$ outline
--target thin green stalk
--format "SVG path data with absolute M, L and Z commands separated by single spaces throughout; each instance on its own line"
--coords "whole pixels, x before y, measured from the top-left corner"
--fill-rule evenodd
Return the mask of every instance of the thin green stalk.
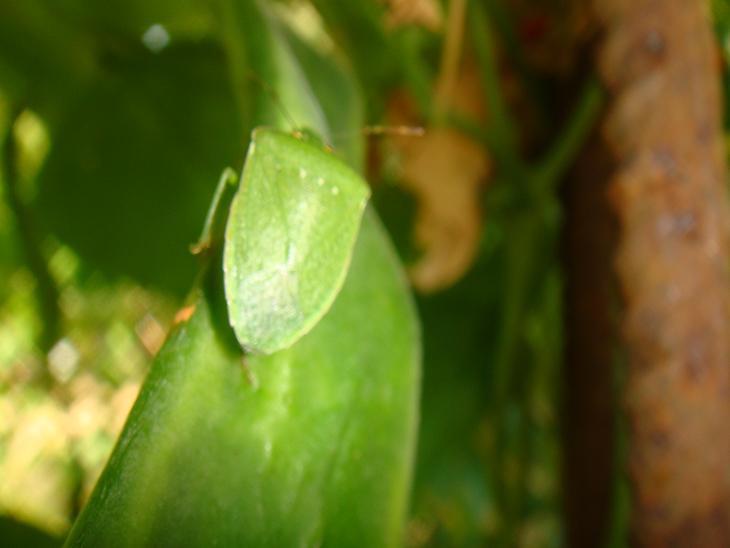
M 557 228 L 542 207 L 545 200 L 554 200 L 559 184 L 596 120 L 602 103 L 602 90 L 593 78 L 587 83 L 578 103 L 552 147 L 537 165 L 528 167 L 520 153 L 516 128 L 500 90 L 495 39 L 488 15 L 480 4 L 473 1 L 470 5 L 469 23 L 474 48 L 480 67 L 490 119 L 488 127 L 481 130 L 457 115 L 450 115 L 449 122 L 476 137 L 486 145 L 502 170 L 501 179 L 508 183 L 513 198 L 505 202 L 508 208 L 516 207 L 516 211 L 504 212 L 513 216 L 508 225 L 507 259 L 501 315 L 501 333 L 494 366 L 491 410 L 496 426 L 496 440 L 489 464 L 496 478 L 495 489 L 501 520 L 497 541 L 500 546 L 513 546 L 522 520 L 527 486 L 525 476 L 529 458 L 529 437 L 528 400 L 523 393 L 515 394 L 517 379 L 529 384 L 534 373 L 529 366 L 518 362 L 525 318 L 530 308 L 530 291 L 543 273 L 538 270 L 545 238 L 555 234 Z M 519 415 L 516 434 L 506 421 L 511 405 L 517 405 Z M 514 460 L 519 476 L 516 482 L 509 481 L 508 468 Z
M 515 68 L 522 83 L 522 88 L 537 108 L 536 113 L 540 127 L 545 127 L 548 117 L 544 91 L 542 83 L 530 71 L 522 49 L 522 45 L 516 33 L 504 3 L 498 0 L 485 0 L 484 4 L 487 15 L 491 18 L 504 46 L 507 57 Z
M 228 58 L 228 64 L 234 95 L 244 127 L 248 131 L 251 125 L 252 117 L 252 106 L 249 96 L 251 81 L 250 75 L 246 72 L 249 65 L 247 57 L 249 53 L 246 47 L 245 41 L 241 35 L 241 31 L 237 23 L 236 9 L 232 0 L 218 0 L 217 5 L 217 20 L 221 30 L 221 34 L 225 47 L 226 54 Z
M 492 144 L 490 151 L 495 157 L 497 161 L 504 169 L 517 177 L 522 176 L 524 171 L 518 148 L 518 134 L 512 117 L 502 95 L 499 85 L 500 80 L 499 75 L 496 48 L 496 43 L 491 23 L 480 4 L 472 1 L 469 6 L 469 14 L 468 18 L 473 46 L 479 65 L 489 116 L 489 132 L 491 136 L 489 140 Z
M 6 201 L 16 220 L 17 232 L 28 268 L 34 277 L 37 285 L 36 295 L 38 312 L 42 321 L 41 330 L 38 337 L 38 347 L 46 353 L 58 339 L 61 315 L 59 305 L 59 291 L 41 251 L 39 239 L 31 213 L 22 199 L 18 190 L 19 177 L 17 166 L 18 149 L 12 131 L 15 122 L 22 111 L 22 108 L 14 108 L 3 140 L 2 157 L 2 180 L 4 185 Z
M 538 163 L 535 170 L 535 182 L 538 192 L 554 192 L 595 124 L 603 103 L 603 91 L 597 80 L 591 78 L 585 85 L 578 102 L 562 131 L 556 139 L 554 144 L 542 159 Z
M 536 247 L 540 241 L 540 218 L 528 210 L 521 213 L 511 226 L 507 255 L 507 267 L 505 273 L 505 297 L 502 308 L 502 331 L 494 367 L 492 404 L 493 416 L 499 420 L 493 465 L 498 474 L 497 487 L 497 496 L 502 514 L 502 525 L 500 529 L 501 544 L 506 546 L 514 539 L 521 517 L 521 502 L 524 496 L 520 491 L 525 482 L 518 481 L 516 486 L 508 482 L 508 463 L 512 455 L 508 446 L 508 433 L 505 424 L 516 378 L 529 374 L 529 370 L 522 368 L 516 359 L 522 339 L 522 328 L 528 305 L 528 295 L 537 274 L 535 258 L 539 251 Z M 520 448 L 516 456 L 520 473 L 524 473 L 524 459 Z M 525 426 L 523 417 L 521 417 L 521 431 Z M 525 409 L 519 409 L 523 415 Z
M 495 489 L 500 512 L 499 545 L 507 546 L 514 542 L 520 522 L 523 493 L 514 492 L 524 487 L 524 481 L 518 481 L 516 486 L 509 480 L 507 468 L 512 454 L 508 445 L 509 432 L 506 418 L 513 396 L 512 392 L 516 376 L 525 372 L 516 370 L 516 357 L 521 341 L 521 332 L 529 289 L 534 278 L 534 254 L 540 231 L 535 229 L 539 220 L 532 211 L 535 203 L 529 195 L 531 187 L 531 177 L 518 148 L 518 133 L 500 89 L 495 39 L 490 20 L 480 4 L 471 1 L 469 19 L 472 42 L 479 63 L 490 120 L 487 128 L 481 136 L 502 171 L 502 179 L 510 184 L 512 192 L 524 195 L 518 216 L 510 225 L 505 276 L 505 295 L 502 305 L 502 329 L 494 367 L 492 395 L 492 413 L 496 426 L 496 438 L 490 466 L 496 478 Z M 519 473 L 524 473 L 522 451 L 518 448 Z M 458 117 L 452 117 L 452 121 L 464 125 Z M 520 431 L 526 426 L 521 423 Z
M 394 40 L 400 53 L 408 62 L 403 63 L 403 76 L 408 89 L 413 95 L 417 103 L 419 111 L 425 113 L 433 114 L 432 87 L 432 81 L 433 77 L 428 65 L 423 59 L 420 53 L 422 46 L 416 33 L 403 32 Z

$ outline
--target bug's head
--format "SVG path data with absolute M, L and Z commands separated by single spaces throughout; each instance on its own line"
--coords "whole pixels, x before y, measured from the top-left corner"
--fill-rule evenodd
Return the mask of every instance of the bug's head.
M 328 146 L 317 132 L 307 127 L 302 127 L 293 131 L 292 133 L 296 138 L 320 148 L 330 149 L 331 147 Z

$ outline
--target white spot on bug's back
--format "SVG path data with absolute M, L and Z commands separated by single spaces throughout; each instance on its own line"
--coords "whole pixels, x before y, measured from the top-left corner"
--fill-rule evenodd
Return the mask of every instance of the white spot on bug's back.
M 334 185 L 331 189 L 331 190 L 332 195 L 336 195 L 335 196 L 339 194 L 339 188 L 335 186 Z
M 300 167 L 299 170 L 299 177 L 302 179 L 306 178 L 307 174 L 307 171 L 303 168 Z
M 322 186 L 326 183 L 325 182 L 324 178 L 320 177 L 317 180 L 317 181 L 318 186 Z

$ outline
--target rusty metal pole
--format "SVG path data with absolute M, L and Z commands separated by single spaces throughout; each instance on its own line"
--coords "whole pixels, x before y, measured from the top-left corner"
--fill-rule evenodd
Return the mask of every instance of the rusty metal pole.
M 609 183 L 609 193 L 620 225 L 615 269 L 624 304 L 621 327 L 628 363 L 624 400 L 630 439 L 629 472 L 633 492 L 632 543 L 637 546 L 730 547 L 730 280 L 728 269 L 730 255 L 728 194 L 721 107 L 720 68 L 707 3 L 699 0 L 593 0 L 606 33 L 597 53 L 601 76 L 612 97 L 602 132 L 619 164 Z

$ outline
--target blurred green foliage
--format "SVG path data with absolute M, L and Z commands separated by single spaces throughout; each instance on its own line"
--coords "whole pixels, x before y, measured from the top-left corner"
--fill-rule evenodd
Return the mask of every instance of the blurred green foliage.
M 389 3 L 370 0 L 264 1 L 280 35 L 265 52 L 245 48 L 259 28 L 249 20 L 257 5 L 250 0 L 184 1 L 0 0 L 0 125 L 4 151 L 0 203 L 0 371 L 0 511 L 53 535 L 24 545 L 50 545 L 67 534 L 109 457 L 131 405 L 201 264 L 188 251 L 198 235 L 222 168 L 241 165 L 253 123 L 288 127 L 304 120 L 313 126 L 313 98 L 321 107 L 319 124 L 338 154 L 371 179 L 375 206 L 406 265 L 419 257 L 413 234 L 419 203 L 398 180 L 398 152 L 381 141 L 353 137 L 353 128 L 384 123 L 395 91 L 412 97 L 418 123 L 445 123 L 435 110 L 435 88 L 444 41 L 444 28 L 387 24 Z M 481 9 L 471 1 L 463 45 L 478 71 L 491 124 L 460 117 L 455 125 L 490 149 L 495 165 L 489 197 L 479 196 L 484 218 L 475 265 L 453 286 L 434 294 L 416 296 L 424 349 L 419 434 L 405 546 L 561 546 L 563 538 L 560 491 L 560 369 L 562 361 L 562 278 L 556 254 L 561 220 L 556 185 L 589 128 L 599 99 L 590 85 L 570 115 L 544 124 L 561 128 L 549 144 L 522 152 L 518 124 L 499 84 L 501 56 L 520 67 L 517 86 L 543 85 L 539 74 L 527 74 L 508 14 Z M 188 429 L 205 405 L 221 406 L 204 438 L 210 446 L 229 413 L 252 412 L 236 395 L 208 396 L 168 423 Z M 137 415 L 156 404 L 173 406 L 175 394 L 164 394 L 165 370 L 176 363 L 161 356 Z M 725 0 L 712 2 L 726 62 L 730 15 Z M 297 69 L 272 70 L 263 66 L 272 52 L 293 57 Z M 388 302 L 363 303 L 366 322 L 384 322 Z M 181 450 L 175 465 L 187 466 L 201 457 L 188 446 Z M 98 507 L 83 519 L 103 525 L 108 516 Z M 43 293 L 57 296 L 55 311 L 42 302 Z M 166 438 L 165 451 L 174 455 L 179 440 Z M 52 322 L 58 323 L 47 346 L 42 338 Z M 112 464 L 110 475 L 125 469 L 119 456 Z M 215 477 L 210 485 L 223 490 L 226 478 Z M 199 310 L 195 329 L 210 319 Z M 203 331 L 204 347 L 219 350 Z M 154 478 L 147 469 L 135 472 L 143 479 Z M 443 16 L 450 3 L 434 3 Z M 334 351 L 347 354 L 349 348 L 333 344 Z M 224 355 L 221 370 L 235 361 Z M 7 517 L 2 527 L 18 527 Z M 201 378 L 216 374 L 200 368 Z M 205 512 L 200 523 L 216 518 Z
M 100 270 L 113 276 L 126 276 L 177 295 L 183 295 L 189 288 L 197 265 L 187 248 L 197 235 L 221 166 L 242 161 L 244 139 L 238 117 L 230 115 L 236 108 L 227 80 L 225 60 L 220 51 L 209 44 L 170 46 L 156 55 L 140 45 L 138 50 L 121 59 L 107 59 L 104 72 L 86 89 L 78 89 L 64 116 L 50 131 L 54 138 L 54 144 L 39 175 L 38 216 L 44 228 L 70 245 Z
M 101 5 L 90 1 L 58 2 L 31 1 L 0 6 L 0 69 L 5 122 L 21 134 L 19 152 L 29 166 L 18 170 L 19 206 L 0 209 L 4 284 L 0 308 L 3 320 L 2 365 L 3 412 L 10 418 L 0 437 L 3 472 L 2 508 L 59 535 L 66 531 L 100 471 L 148 365 L 170 325 L 174 309 L 193 280 L 197 264 L 187 249 L 199 232 L 218 174 L 225 165 L 240 166 L 247 139 L 247 114 L 262 107 L 246 103 L 254 96 L 262 97 L 277 124 L 287 125 L 306 116 L 285 97 L 269 93 L 279 75 L 256 69 L 253 75 L 229 70 L 229 63 L 253 54 L 240 48 L 240 29 L 231 12 L 206 2 L 131 2 Z M 556 385 L 560 358 L 560 285 L 551 246 L 534 267 L 551 275 L 530 289 L 518 318 L 521 334 L 514 363 L 524 364 L 524 381 L 511 381 L 504 407 L 494 411 L 494 365 L 500 342 L 508 248 L 506 219 L 495 213 L 485 228 L 478 263 L 464 279 L 447 291 L 419 298 L 418 307 L 423 326 L 424 360 L 420 439 L 406 544 L 472 546 L 502 536 L 500 489 L 523 493 L 515 517 L 522 545 L 543 546 L 560 543 Z M 285 24 L 283 33 L 322 108 L 335 149 L 359 169 L 370 168 L 376 203 L 406 260 L 418 256 L 412 237 L 415 202 L 397 186 L 398 180 L 365 162 L 363 139 L 352 137 L 353 128 L 384 119 L 390 92 L 404 88 L 414 97 L 422 120 L 432 119 L 433 91 L 443 35 L 414 24 L 391 28 L 384 23 L 387 6 L 373 2 L 318 1 L 280 3 L 273 12 Z M 37 274 L 24 258 L 24 245 L 37 245 L 59 294 L 60 327 L 55 343 L 45 352 L 36 345 L 45 317 L 35 301 Z M 51 450 L 48 439 L 19 443 L 30 419 L 44 413 L 52 417 L 59 436 Z M 40 482 L 57 495 L 40 500 L 22 500 L 17 491 Z M 25 217 L 35 229 L 32 239 L 18 238 L 19 217 Z M 352 66 L 358 83 L 342 77 L 341 66 Z M 14 456 L 19 444 L 28 454 L 25 461 Z M 503 470 L 513 469 L 513 478 L 504 484 Z M 33 119 L 22 127 L 18 112 Z M 36 464 L 9 468 L 16 460 Z M 294 82 L 284 89 L 284 95 L 297 89 Z M 247 10 L 251 4 L 241 1 L 236 9 Z M 367 101 L 351 100 L 361 91 Z M 394 154 L 375 142 L 382 154 Z M 260 54 L 248 62 L 261 64 Z

